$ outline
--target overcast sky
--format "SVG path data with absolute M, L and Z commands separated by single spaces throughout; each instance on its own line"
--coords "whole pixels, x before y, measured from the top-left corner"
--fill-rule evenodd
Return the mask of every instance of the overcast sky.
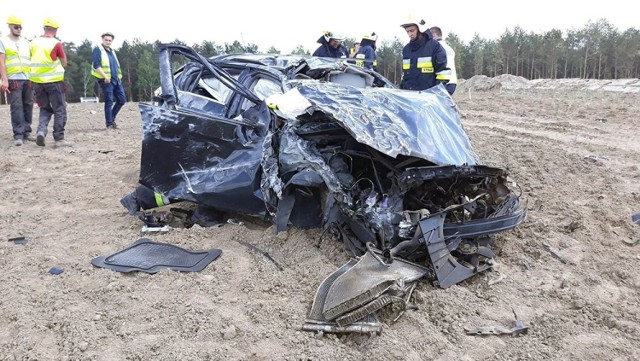
M 209 39 L 219 45 L 236 40 L 256 44 L 265 53 L 271 45 L 286 54 L 299 45 L 312 52 L 318 46 L 315 42 L 325 29 L 354 38 L 361 38 L 365 33 L 376 32 L 381 40 L 391 40 L 396 36 L 403 42 L 409 40 L 400 25 L 410 14 L 424 18 L 429 26 L 441 26 L 445 37 L 452 31 L 468 44 L 476 32 L 485 39 L 495 39 L 506 30 L 519 26 L 525 30 L 540 33 L 556 28 L 564 31 L 581 28 L 588 22 L 604 18 L 620 30 L 640 27 L 639 15 L 630 9 L 627 0 L 567 2 L 560 0 L 542 0 L 523 2 L 510 0 L 484 1 L 458 0 L 442 2 L 447 6 L 437 7 L 436 2 L 407 0 L 401 1 L 386 1 L 387 6 L 375 6 L 370 2 L 339 0 L 305 1 L 254 1 L 195 2 L 179 1 L 183 8 L 164 6 L 164 2 L 137 0 L 111 0 L 102 5 L 98 2 L 70 2 L 61 6 L 59 2 L 28 0 L 28 8 L 20 1 L 6 2 L 0 9 L 0 20 L 4 23 L 8 15 L 15 14 L 24 20 L 23 36 L 31 37 L 42 34 L 42 21 L 49 15 L 60 23 L 58 37 L 64 41 L 72 41 L 77 44 L 86 39 L 98 44 L 102 32 L 109 31 L 115 34 L 114 48 L 119 48 L 124 40 L 162 41 L 166 43 L 178 38 L 190 45 Z M 0 28 L 5 35 L 8 29 L 3 25 Z

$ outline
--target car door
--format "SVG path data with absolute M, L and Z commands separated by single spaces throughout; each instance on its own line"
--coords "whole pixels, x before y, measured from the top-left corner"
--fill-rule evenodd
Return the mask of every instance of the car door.
M 264 214 L 264 198 L 260 190 L 261 166 L 264 140 L 273 118 L 267 106 L 223 69 L 214 65 L 188 47 L 176 45 L 160 45 L 160 58 L 161 89 L 158 99 L 152 104 L 139 104 L 143 125 L 140 183 L 170 199 L 191 201 L 220 210 L 253 214 Z M 250 100 L 252 106 L 232 118 L 228 116 L 229 100 L 238 97 Z M 172 58 L 177 55 L 186 56 L 192 64 L 174 76 Z

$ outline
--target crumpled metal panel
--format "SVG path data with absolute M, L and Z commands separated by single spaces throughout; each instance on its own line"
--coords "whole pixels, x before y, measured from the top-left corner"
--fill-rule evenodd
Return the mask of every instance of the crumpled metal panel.
M 140 183 L 170 198 L 190 201 L 207 205 L 213 205 L 220 210 L 239 211 L 256 215 L 265 214 L 265 201 L 260 186 L 262 174 L 261 163 L 264 151 L 263 147 L 268 125 L 271 120 L 268 108 L 264 105 L 242 121 L 235 123 L 225 119 L 207 118 L 187 112 L 140 104 L 143 126 L 143 134 Z
M 422 266 L 398 259 L 391 263 L 387 264 L 382 263 L 379 256 L 373 255 L 371 251 L 362 256 L 356 265 L 336 278 L 328 290 L 323 307 L 323 314 L 326 319 L 332 319 L 373 300 L 395 284 L 401 285 L 418 280 L 427 274 L 428 270 Z
M 285 173 L 289 172 L 300 171 L 306 168 L 310 168 L 317 172 L 323 179 L 326 185 L 333 194 L 334 198 L 339 199 L 347 205 L 351 205 L 353 201 L 350 194 L 346 193 L 341 186 L 341 182 L 325 160 L 317 151 L 311 142 L 306 141 L 297 136 L 290 127 L 286 127 L 281 131 L 280 148 L 280 157 L 281 171 Z
M 337 121 L 358 141 L 394 158 L 399 154 L 421 158 L 438 165 L 480 164 L 479 158 L 473 150 L 470 141 L 463 128 L 455 105 L 444 87 L 439 86 L 422 92 L 418 92 L 384 88 L 357 88 L 333 83 L 315 82 L 300 82 L 296 90 L 311 103 L 313 108 L 329 115 Z

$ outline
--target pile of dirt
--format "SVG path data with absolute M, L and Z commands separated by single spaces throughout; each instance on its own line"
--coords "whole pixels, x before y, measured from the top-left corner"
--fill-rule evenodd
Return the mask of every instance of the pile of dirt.
M 467 92 L 468 90 L 479 91 L 487 91 L 491 90 L 498 89 L 502 86 L 500 83 L 489 77 L 485 75 L 476 75 L 469 79 L 463 80 L 458 83 L 456 92 Z
M 537 89 L 553 89 L 596 90 L 617 92 L 626 93 L 640 93 L 640 80 L 638 79 L 596 80 L 598 79 L 577 79 L 538 79 L 529 81 L 529 87 Z
M 496 83 L 500 84 L 503 89 L 508 89 L 512 90 L 519 89 L 524 89 L 529 88 L 528 81 L 526 78 L 509 74 L 503 74 L 493 78 Z
M 579 79 L 575 78 L 567 79 L 540 79 L 528 80 L 524 77 L 507 74 L 503 74 L 492 78 L 484 75 L 477 75 L 467 80 L 462 80 L 458 85 L 458 92 L 479 91 L 529 89 L 558 90 L 595 90 L 628 93 L 640 93 L 640 80 L 635 78 L 629 79 L 606 80 L 588 79 Z

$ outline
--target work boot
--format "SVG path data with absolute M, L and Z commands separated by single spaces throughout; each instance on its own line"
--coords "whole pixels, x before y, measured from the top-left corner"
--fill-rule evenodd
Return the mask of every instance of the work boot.
M 17 146 L 22 146 L 23 144 L 23 140 L 21 139 L 15 139 L 14 141 L 14 145 Z
M 114 122 L 108 125 L 107 124 L 107 129 L 118 129 L 116 122 L 114 120 Z
M 45 136 L 43 132 L 38 132 L 37 135 L 36 140 L 36 144 L 39 146 L 45 146 Z
M 24 139 L 26 141 L 34 142 L 36 141 L 36 137 L 34 137 L 30 132 L 29 134 L 25 134 Z
M 135 191 L 121 198 L 120 203 L 127 209 L 129 214 L 131 215 L 135 215 L 139 210 L 140 212 L 140 206 L 137 201 L 136 195 Z
M 74 145 L 74 143 L 70 141 L 62 139 L 63 140 L 56 140 L 54 146 L 55 148 L 66 147 L 73 147 Z

